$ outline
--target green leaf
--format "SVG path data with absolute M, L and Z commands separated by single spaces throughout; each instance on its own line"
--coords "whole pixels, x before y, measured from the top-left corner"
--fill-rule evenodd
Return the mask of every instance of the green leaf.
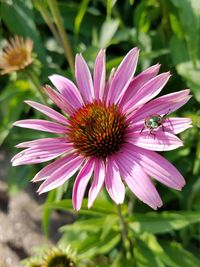
M 181 25 L 180 21 L 178 19 L 176 14 L 170 13 L 169 16 L 170 21 L 173 32 L 176 34 L 179 39 L 183 40 L 184 36 L 184 32 Z
M 120 224 L 119 219 L 117 215 L 109 215 L 105 217 L 105 221 L 102 224 L 102 231 L 100 236 L 100 240 L 103 240 L 115 226 L 115 225 L 119 225 Z
M 86 257 L 104 254 L 110 252 L 111 248 L 112 249 L 119 243 L 121 236 L 120 234 L 115 232 L 116 231 L 113 231 L 109 233 L 104 239 L 100 240 L 98 234 L 96 235 L 90 235 L 85 241 L 81 242 L 80 247 L 79 245 L 78 251 L 81 255 L 82 253 L 81 257 Z
M 141 251 L 141 255 L 143 255 L 143 259 L 142 257 L 136 260 L 140 261 L 139 262 L 143 260 L 144 262 L 146 259 L 145 265 L 137 265 L 140 266 L 161 266 L 166 267 L 164 266 L 173 267 L 195 267 L 199 266 L 199 260 L 188 251 L 185 250 L 182 246 L 182 245 L 174 242 L 162 241 L 158 242 L 155 236 L 150 234 L 144 234 L 140 236 L 140 240 L 137 239 L 136 246 L 136 252 L 137 250 Z M 148 265 L 148 261 L 153 263 Z M 137 258 L 137 253 L 136 256 Z
M 4 89 L 0 96 L 0 118 L 1 122 L 0 127 L 0 145 L 4 142 L 6 138 L 9 134 L 13 126 L 13 123 L 17 120 L 18 120 L 20 116 L 25 108 L 25 105 L 18 104 L 21 103 L 30 95 L 28 82 L 20 80 L 17 80 L 19 81 L 9 83 L 7 87 L 5 88 Z
M 172 265 L 170 266 L 185 267 L 199 267 L 200 265 L 200 260 L 197 258 L 190 252 L 186 250 L 179 244 L 175 242 L 173 242 L 161 241 L 160 243 L 163 249 L 167 255 L 176 265 Z
M 107 0 L 107 19 L 110 19 L 111 18 L 112 10 L 112 9 L 117 1 L 118 0 Z
M 140 36 L 140 33 L 145 33 L 149 32 L 151 25 L 159 16 L 159 5 L 155 2 L 157 1 L 148 1 L 144 0 L 139 2 L 134 11 L 134 24 L 136 27 L 138 33 Z
M 109 266 L 112 267 L 131 267 L 129 266 L 133 267 L 137 267 L 134 257 L 133 259 L 127 259 L 125 258 L 123 253 L 121 251 L 119 252 L 115 255 L 114 259 L 112 259 L 112 265 Z
M 178 1 L 180 0 L 171 0 L 172 5 L 173 5 L 177 8 L 180 21 L 184 30 L 185 35 L 185 39 L 188 45 L 189 50 L 192 61 L 195 66 L 196 62 L 197 56 L 198 55 L 199 43 L 199 35 L 198 33 L 200 29 L 200 15 L 199 17 L 200 11 L 200 1 L 192 0 Z
M 116 32 L 119 26 L 119 20 L 117 19 L 109 19 L 104 22 L 101 29 L 99 41 L 99 48 L 106 48 L 110 44 L 112 39 Z
M 83 39 L 90 38 L 91 38 L 92 29 L 95 28 L 100 29 L 104 19 L 98 9 L 94 8 L 87 9 L 86 14 L 85 12 L 84 18 L 81 22 L 81 26 L 79 29 L 79 34 L 83 36 L 85 38 Z M 79 10 L 79 3 L 71 2 L 68 3 L 68 1 L 62 1 L 64 2 L 59 2 L 59 7 L 62 17 L 66 29 L 72 32 L 74 32 L 75 19 Z M 69 34 L 69 36 L 73 38 L 73 36 Z
M 89 0 L 82 0 L 81 5 L 80 3 L 79 9 L 77 15 L 75 19 L 75 30 L 74 28 L 75 34 L 78 34 L 80 29 L 81 24 L 85 14 L 87 11 L 88 6 L 89 2 Z
M 140 238 L 145 245 L 156 257 L 162 264 L 163 265 L 164 263 L 164 266 L 177 267 L 179 266 L 167 255 L 165 251 L 159 243 L 154 235 L 150 234 L 143 234 Z
M 110 203 L 106 200 L 102 199 L 98 198 L 100 199 L 95 200 L 93 207 L 90 209 L 88 209 L 87 204 L 88 201 L 85 199 L 84 198 L 83 203 L 80 211 L 78 212 L 81 214 L 95 214 L 99 215 L 112 214 L 117 214 L 117 211 L 115 206 Z M 57 209 L 68 211 L 74 211 L 72 207 L 72 203 L 71 199 L 66 199 L 57 202 L 51 203 L 49 204 L 48 208 L 52 208 Z
M 165 266 L 161 260 L 159 258 L 156 253 L 155 253 L 147 246 L 146 242 L 145 242 L 141 240 L 137 240 L 134 247 L 134 255 L 136 260 L 137 266 L 138 267 L 151 267 L 149 266 L 158 267 L 165 267 Z
M 169 232 L 177 230 L 179 230 L 188 226 L 195 223 L 200 222 L 200 213 L 198 212 L 176 212 L 178 213 L 172 212 L 164 212 L 160 213 L 155 213 L 139 214 L 135 214 L 135 215 L 130 217 L 129 228 L 139 235 L 145 232 L 156 234 L 160 234 Z
M 100 231 L 100 227 L 99 227 L 94 224 L 89 227 L 97 228 L 96 229 L 96 233 L 95 231 L 91 231 L 88 233 L 83 230 L 83 231 L 71 231 L 65 231 L 59 243 L 62 244 L 66 244 L 70 243 L 73 249 L 77 251 L 79 258 L 84 259 L 89 258 L 106 253 L 108 253 L 119 243 L 121 236 L 119 232 L 111 230 L 103 239 L 99 239 Z
M 197 61 L 197 65 L 195 68 L 192 63 L 193 62 L 187 62 L 181 63 L 176 66 L 177 71 L 186 81 L 188 86 L 193 92 L 198 102 L 199 101 L 200 103 L 200 92 L 199 88 L 200 82 L 200 61 Z
M 89 233 L 95 233 L 100 231 L 100 229 L 105 222 L 106 218 L 107 217 L 101 217 L 99 218 L 89 219 L 77 221 L 72 224 L 67 225 L 63 226 L 60 228 L 61 232 L 71 231 L 76 232 L 81 232 L 85 231 Z
M 174 65 L 176 65 L 178 64 L 189 60 L 189 56 L 188 51 L 186 44 L 183 40 L 181 40 L 175 35 L 174 34 L 171 38 L 169 43 L 170 45 L 171 54 Z

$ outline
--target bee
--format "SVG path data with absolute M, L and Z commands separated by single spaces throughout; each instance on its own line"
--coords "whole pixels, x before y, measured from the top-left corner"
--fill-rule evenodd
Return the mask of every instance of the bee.
M 154 136 L 153 131 L 161 126 L 163 131 L 164 131 L 164 127 L 163 125 L 166 120 L 166 117 L 168 113 L 162 116 L 158 114 L 152 114 L 152 115 L 147 117 L 144 121 L 144 125 L 140 133 L 145 129 L 149 129 L 150 134 L 153 134 Z

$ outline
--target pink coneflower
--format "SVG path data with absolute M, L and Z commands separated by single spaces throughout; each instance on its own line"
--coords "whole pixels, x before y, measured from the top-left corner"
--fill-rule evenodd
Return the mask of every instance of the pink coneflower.
M 165 117 L 186 103 L 190 98 L 188 89 L 159 97 L 153 100 L 160 92 L 167 82 L 170 76 L 169 72 L 158 74 L 160 65 L 156 64 L 134 77 L 135 70 L 137 65 L 139 50 L 134 47 L 125 57 L 117 69 L 112 71 L 106 83 L 105 50 L 101 50 L 97 56 L 94 66 L 93 80 L 86 62 L 81 55 L 76 55 L 75 72 L 77 86 L 68 79 L 58 75 L 49 76 L 51 81 L 58 91 L 54 90 L 49 86 L 44 87 L 45 92 L 51 99 L 68 117 L 61 114 L 47 106 L 31 101 L 26 101 L 27 104 L 48 116 L 52 121 L 33 119 L 22 120 L 15 123 L 16 126 L 59 134 L 59 137 L 41 139 L 20 143 L 17 147 L 26 149 L 16 155 L 12 160 L 14 166 L 26 164 L 33 164 L 48 161 L 62 155 L 63 156 L 45 167 L 33 178 L 33 182 L 43 181 L 37 192 L 43 193 L 58 187 L 63 184 L 71 177 L 78 172 L 73 188 L 72 200 L 75 210 L 80 210 L 86 188 L 91 180 L 88 196 L 88 208 L 92 205 L 103 185 L 112 199 L 118 204 L 123 203 L 125 195 L 125 184 L 142 201 L 154 209 L 156 209 L 162 205 L 162 201 L 152 181 L 151 177 L 171 188 L 181 190 L 185 183 L 184 178 L 173 165 L 155 151 L 166 151 L 180 147 L 184 143 L 175 135 L 192 126 L 189 118 L 171 118 Z

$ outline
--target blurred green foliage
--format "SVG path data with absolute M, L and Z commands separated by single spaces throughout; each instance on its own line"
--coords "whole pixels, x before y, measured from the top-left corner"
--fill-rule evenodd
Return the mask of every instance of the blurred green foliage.
M 187 88 L 191 89 L 193 97 L 188 104 L 176 112 L 177 116 L 193 118 L 193 127 L 180 135 L 186 146 L 175 151 L 164 153 L 167 158 L 177 167 L 186 179 L 187 184 L 181 193 L 168 189 L 161 185 L 157 185 L 165 205 L 157 212 L 153 212 L 146 206 L 134 199 L 131 193 L 127 192 L 126 202 L 122 209 L 128 228 L 128 236 L 132 240 L 134 249 L 134 261 L 129 254 L 126 260 L 122 247 L 120 222 L 116 208 L 109 200 L 104 190 L 93 207 L 88 211 L 85 202 L 75 223 L 61 227 L 62 236 L 60 243 L 70 243 L 77 252 L 80 259 L 86 262 L 86 266 L 106 266 L 117 267 L 124 266 L 151 267 L 200 267 L 200 131 L 200 14 L 200 0 L 194 0 L 117 0 L 101 0 L 63 1 L 58 1 L 65 29 L 67 33 L 74 53 L 81 52 L 88 62 L 91 68 L 98 50 L 103 47 L 107 48 L 107 72 L 117 65 L 128 50 L 135 46 L 141 48 L 141 53 L 137 73 L 149 66 L 158 62 L 162 64 L 162 71 L 170 70 L 173 75 L 168 84 L 163 91 L 163 94 Z M 54 24 L 48 5 L 48 1 L 32 0 L 0 0 L 1 29 L 0 34 L 0 46 L 3 46 L 4 40 L 14 35 L 29 37 L 34 41 L 34 52 L 41 63 L 41 71 L 36 73 L 41 85 L 49 83 L 48 75 L 58 73 L 73 78 L 66 60 L 61 43 L 52 33 L 50 23 Z M 13 155 L 16 151 L 12 146 L 22 141 L 47 136 L 47 134 L 11 127 L 14 121 L 24 118 L 43 118 L 38 112 L 34 111 L 22 103 L 26 98 L 40 101 L 28 80 L 18 73 L 1 77 L 0 88 L 0 145 Z M 69 182 L 67 193 L 63 188 L 50 193 L 44 205 L 43 227 L 47 234 L 48 226 L 52 209 L 73 212 L 71 206 L 71 186 Z M 10 168 L 8 175 L 8 185 L 11 193 L 21 190 L 37 171 L 36 166 Z

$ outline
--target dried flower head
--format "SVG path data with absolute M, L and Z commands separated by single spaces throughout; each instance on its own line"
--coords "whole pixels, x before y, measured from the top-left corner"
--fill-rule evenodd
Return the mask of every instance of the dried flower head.
M 170 72 L 158 74 L 160 67 L 159 63 L 151 67 L 134 77 L 139 53 L 138 48 L 133 48 L 126 56 L 116 70 L 111 72 L 109 79 L 106 83 L 105 50 L 100 51 L 95 61 L 93 79 L 87 64 L 81 55 L 76 55 L 75 72 L 77 86 L 68 79 L 59 75 L 50 76 L 51 81 L 58 91 L 47 85 L 44 89 L 46 93 L 58 107 L 69 116 L 65 116 L 47 106 L 31 101 L 26 101 L 27 104 L 45 114 L 54 121 L 30 119 L 15 122 L 16 126 L 54 133 L 60 137 L 46 138 L 20 143 L 17 147 L 26 148 L 15 156 L 12 160 L 14 166 L 26 164 L 35 164 L 51 160 L 61 155 L 63 156 L 42 169 L 34 178 L 34 182 L 43 181 L 38 191 L 42 194 L 63 184 L 78 172 L 73 188 L 72 200 L 74 208 L 78 211 L 81 207 L 83 198 L 91 177 L 93 178 L 88 195 L 88 208 L 92 205 L 98 194 L 104 185 L 111 198 L 118 204 L 123 203 L 125 195 L 125 184 L 142 201 L 154 209 L 156 209 L 162 205 L 162 201 L 151 178 L 153 178 L 174 189 L 181 190 L 185 183 L 184 178 L 173 165 L 155 151 L 164 151 L 176 149 L 184 144 L 176 135 L 191 126 L 191 120 L 187 118 L 181 118 L 169 117 L 170 113 L 176 110 L 186 103 L 191 97 L 188 89 L 155 98 L 161 91 L 170 77 Z
M 33 61 L 32 56 L 33 42 L 30 38 L 24 39 L 23 37 L 15 36 L 16 37 L 10 39 L 7 43 L 3 49 L 0 54 L 0 69 L 2 69 L 1 74 L 5 74 L 10 73 L 14 71 L 18 71 L 23 69 L 30 65 Z

